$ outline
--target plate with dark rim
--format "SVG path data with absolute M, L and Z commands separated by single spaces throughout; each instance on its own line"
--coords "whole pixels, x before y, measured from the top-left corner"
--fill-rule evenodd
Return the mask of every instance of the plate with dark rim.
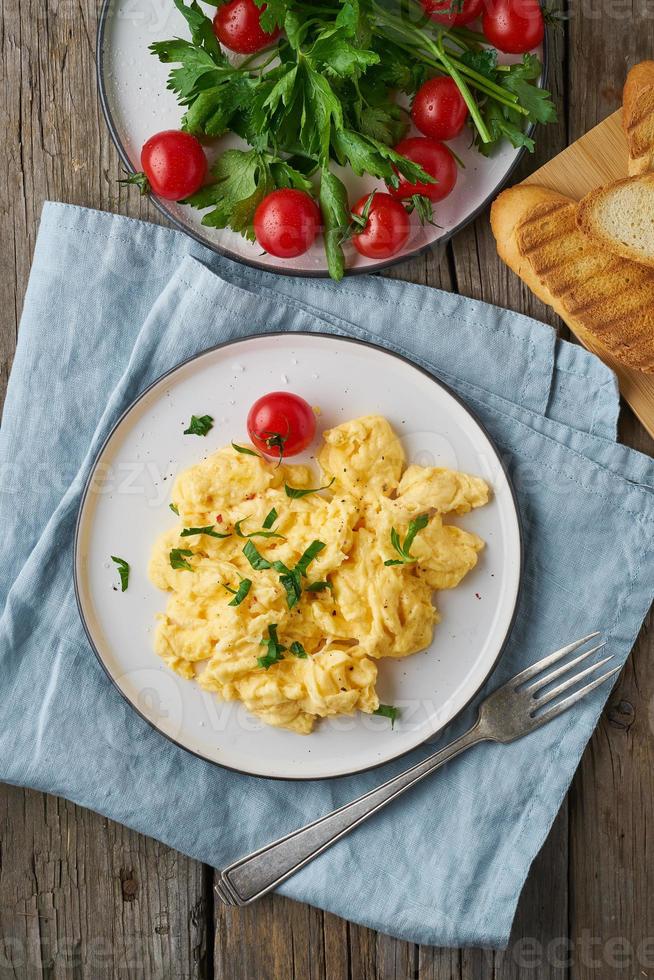
M 497 663 L 513 624 L 522 575 L 522 545 L 516 498 L 498 451 L 478 418 L 445 384 L 400 356 L 366 343 L 323 334 L 295 333 L 258 335 L 213 348 L 177 366 L 150 386 L 119 419 L 98 455 L 84 491 L 76 529 L 74 578 L 79 610 L 89 640 L 106 673 L 133 708 L 167 738 L 205 760 L 257 776 L 293 779 L 329 778 L 358 772 L 395 759 L 436 735 L 458 715 L 480 689 Z M 262 724 L 238 702 L 225 702 L 171 671 L 153 651 L 153 633 L 157 614 L 165 609 L 166 595 L 148 581 L 147 565 L 156 538 L 175 520 L 168 507 L 174 475 L 222 446 L 247 439 L 246 416 L 253 401 L 263 393 L 281 388 L 280 383 L 320 407 L 319 431 L 368 413 L 386 416 L 401 439 L 408 462 L 454 468 L 483 477 L 493 489 L 489 504 L 453 521 L 478 534 L 487 542 L 478 564 L 456 589 L 437 592 L 436 603 L 442 618 L 429 648 L 404 659 L 380 659 L 377 689 L 382 702 L 399 707 L 401 717 L 392 728 L 387 718 L 359 713 L 320 721 L 311 735 L 304 736 Z M 205 439 L 182 434 L 192 414 L 211 414 L 216 423 Z M 121 593 L 112 554 L 130 562 L 129 589 Z M 293 461 L 311 462 L 314 446 Z
M 149 0 L 103 0 L 97 39 L 97 63 L 100 100 L 109 130 L 123 162 L 129 173 L 140 170 L 140 150 L 146 140 L 159 131 L 179 128 L 182 112 L 174 94 L 165 87 L 170 66 L 160 63 L 147 49 L 152 42 L 175 36 L 188 37 L 188 28 L 182 16 L 170 0 L 154 4 Z M 347 274 L 369 273 L 383 269 L 432 249 L 440 248 L 485 209 L 508 181 L 525 151 L 513 148 L 506 140 L 490 158 L 482 157 L 471 144 L 471 131 L 467 128 L 448 144 L 462 162 L 455 188 L 447 198 L 435 206 L 434 224 L 421 225 L 414 214 L 409 240 L 400 253 L 388 260 L 373 260 L 363 257 L 350 245 L 345 245 Z M 293 260 L 282 260 L 263 252 L 258 245 L 227 229 L 214 229 L 201 225 L 202 212 L 181 204 L 166 201 L 152 196 L 153 203 L 176 227 L 215 252 L 256 268 L 294 276 L 326 277 L 328 273 L 321 236 L 307 253 Z M 349 169 L 334 166 L 334 170 L 345 183 L 352 203 L 382 184 L 369 177 L 358 178 Z M 210 163 L 227 148 L 245 146 L 236 136 L 231 135 L 204 143 Z M 543 75 L 539 84 L 544 86 L 547 78 L 547 39 L 535 52 L 543 63 Z M 515 56 L 501 56 L 504 61 L 520 60 Z M 412 129 L 407 135 L 421 135 Z

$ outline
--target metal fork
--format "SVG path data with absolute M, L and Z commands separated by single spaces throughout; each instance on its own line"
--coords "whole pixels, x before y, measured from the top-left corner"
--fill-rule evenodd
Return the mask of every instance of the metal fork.
M 533 731 L 565 711 L 617 673 L 621 666 L 608 669 L 561 700 L 555 700 L 613 659 L 610 655 L 580 670 L 575 669 L 605 645 L 600 643 L 557 667 L 567 656 L 600 635 L 595 632 L 560 649 L 519 673 L 488 696 L 480 705 L 476 722 L 469 730 L 439 751 L 378 787 L 326 815 L 238 860 L 220 873 L 216 891 L 223 903 L 233 906 L 244 906 L 263 896 L 364 821 L 450 760 L 481 741 L 511 742 Z M 567 678 L 550 689 L 552 683 L 567 674 Z

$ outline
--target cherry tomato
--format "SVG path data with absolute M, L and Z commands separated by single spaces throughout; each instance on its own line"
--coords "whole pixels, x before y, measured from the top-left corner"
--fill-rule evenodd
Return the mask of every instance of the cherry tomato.
M 462 96 L 453 79 L 447 76 L 431 78 L 423 84 L 416 94 L 412 105 L 411 116 L 416 127 L 426 136 L 439 140 L 452 139 L 461 132 L 468 116 L 468 109 Z
M 258 450 L 267 455 L 278 458 L 296 455 L 308 447 L 315 437 L 316 421 L 312 408 L 303 398 L 290 392 L 276 391 L 263 396 L 257 400 L 251 408 L 247 420 L 247 426 L 249 437 Z
M 455 158 L 449 149 L 442 143 L 428 137 L 408 137 L 395 146 L 395 151 L 420 165 L 428 174 L 436 179 L 437 183 L 429 183 L 424 182 L 410 183 L 400 175 L 400 183 L 398 188 L 389 187 L 390 194 L 401 199 L 408 198 L 415 194 L 426 195 L 433 203 L 442 200 L 452 191 L 457 179 L 457 170 Z
M 218 8 L 213 21 L 214 32 L 221 43 L 230 50 L 242 54 L 251 54 L 262 50 L 274 42 L 280 34 L 280 29 L 268 34 L 263 30 L 260 23 L 260 16 L 267 6 L 257 7 L 253 0 L 231 0 Z
M 167 200 L 179 201 L 196 192 L 205 180 L 207 172 L 207 162 L 202 146 L 194 136 L 184 132 L 169 129 L 152 136 L 143 146 L 141 153 L 141 165 L 151 191 L 156 195 Z
M 485 10 L 482 20 L 483 33 L 491 44 L 503 52 L 519 54 L 528 52 L 542 42 L 545 30 L 543 14 L 538 0 L 485 0 Z
M 367 222 L 362 231 L 354 234 L 352 240 L 355 247 L 362 255 L 376 259 L 388 258 L 400 251 L 408 239 L 410 231 L 410 220 L 407 212 L 400 202 L 388 194 L 377 192 L 373 197 L 368 212 Z M 355 214 L 362 215 L 369 199 L 368 195 L 361 198 L 353 209 Z
M 421 0 L 423 8 L 430 18 L 439 23 L 448 26 L 461 26 L 469 23 L 481 15 L 483 6 L 484 0 L 464 0 L 459 10 L 457 0 Z
M 312 198 L 305 192 L 293 189 L 278 189 L 269 194 L 259 203 L 254 216 L 254 228 L 256 239 L 263 249 L 272 255 L 282 258 L 291 258 L 305 253 L 315 240 L 321 221 L 320 211 Z

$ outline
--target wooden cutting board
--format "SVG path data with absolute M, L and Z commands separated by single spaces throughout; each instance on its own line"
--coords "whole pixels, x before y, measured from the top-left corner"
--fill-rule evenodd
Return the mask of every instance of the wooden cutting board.
M 546 186 L 578 200 L 595 187 L 627 176 L 627 147 L 621 126 L 621 110 L 618 110 L 526 179 L 523 183 L 534 183 Z M 585 339 L 583 343 L 606 362 L 617 373 L 621 393 L 650 434 L 654 436 L 654 375 L 640 372 L 623 366 L 601 347 L 595 347 Z

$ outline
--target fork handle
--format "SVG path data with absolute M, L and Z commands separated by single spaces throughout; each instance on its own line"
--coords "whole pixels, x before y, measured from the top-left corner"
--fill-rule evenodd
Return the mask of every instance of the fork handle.
M 225 904 L 239 906 L 247 905 L 273 889 L 334 843 L 441 766 L 473 745 L 488 738 L 487 734 L 480 729 L 479 719 L 473 727 L 447 746 L 378 787 L 326 815 L 238 860 L 219 873 L 216 892 Z

